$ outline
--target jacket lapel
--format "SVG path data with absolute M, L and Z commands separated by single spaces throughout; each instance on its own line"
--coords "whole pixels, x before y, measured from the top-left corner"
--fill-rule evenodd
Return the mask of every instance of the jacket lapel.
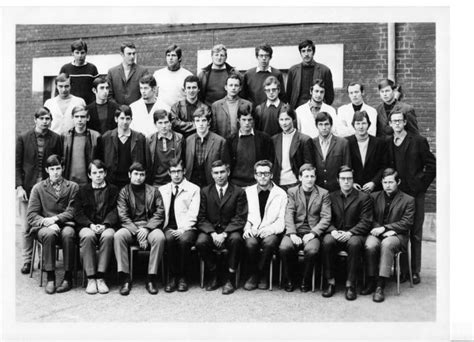
M 131 133 L 131 137 L 129 138 L 133 139 L 131 141 L 131 150 L 130 150 L 133 156 L 133 151 L 135 147 L 136 143 L 138 139 L 138 134 L 134 131 L 132 129 Z
M 207 144 L 206 144 L 205 159 L 207 158 L 209 154 L 212 149 L 212 146 L 215 142 L 214 135 L 213 137 L 212 132 L 209 132 L 208 135 L 209 135 L 208 138 Z
M 295 131 L 295 133 L 290 144 L 290 149 L 289 151 L 290 157 L 291 160 L 296 153 L 298 149 L 299 145 L 300 136 L 298 131 Z
M 275 156 L 278 164 L 281 165 L 282 161 L 282 143 L 283 133 L 279 133 L 281 134 L 278 134 L 275 140 Z M 290 148 L 291 150 L 291 147 Z
M 323 155 L 319 139 L 318 137 L 317 137 L 313 139 L 313 141 L 317 151 L 317 153 L 319 153 L 321 160 L 323 156 Z
M 371 159 L 373 152 L 374 154 L 375 146 L 375 139 L 373 136 L 369 135 L 369 139 L 368 144 L 366 156 L 364 163 L 365 166 L 367 162 L 367 161 Z M 359 154 L 360 156 L 360 153 Z
M 331 139 L 330 144 L 328 148 L 327 154 L 325 159 L 329 158 L 328 157 L 331 153 L 335 146 L 337 142 L 337 138 L 333 135 Z
M 303 187 L 300 185 L 298 188 L 298 193 L 299 199 L 303 206 L 304 210 L 305 213 L 307 209 L 306 202 L 305 193 L 304 195 Z
M 319 195 L 319 193 L 317 189 L 318 188 L 314 188 L 311 194 L 310 198 L 308 202 L 308 208 L 311 208 L 312 204 L 316 199 Z M 303 195 L 304 197 L 304 194 Z M 306 204 L 306 201 L 305 202 Z
M 226 191 L 222 199 L 221 201 L 220 199 L 220 207 L 222 207 L 227 201 L 231 196 L 233 192 L 233 186 L 229 183 L 228 182 L 228 186 Z M 215 190 L 215 187 L 214 188 Z M 217 190 L 216 191 L 217 193 Z

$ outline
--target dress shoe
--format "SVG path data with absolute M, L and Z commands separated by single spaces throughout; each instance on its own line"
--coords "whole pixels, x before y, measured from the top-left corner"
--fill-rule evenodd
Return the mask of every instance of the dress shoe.
M 54 294 L 56 292 L 56 288 L 55 283 L 54 281 L 48 281 L 46 286 L 45 288 L 45 292 L 48 294 Z
M 29 274 L 31 269 L 31 262 L 26 262 L 22 267 L 20 271 L 21 271 L 22 274 Z
M 96 294 L 98 291 L 97 287 L 97 283 L 96 279 L 88 279 L 87 284 L 86 293 L 89 294 Z
M 258 282 L 258 278 L 256 275 L 252 275 L 246 282 L 244 285 L 244 289 L 249 291 L 254 290 L 257 288 Z
M 158 289 L 155 284 L 151 281 L 148 281 L 146 284 L 146 289 L 150 294 L 155 295 L 158 293 Z
M 206 291 L 212 291 L 216 290 L 219 286 L 218 280 L 217 278 L 217 274 L 212 274 L 209 282 L 207 288 L 206 286 Z
M 97 280 L 97 289 L 100 294 L 105 294 L 109 292 L 109 289 L 104 280 L 105 279 L 100 278 L 98 279 Z
M 412 277 L 413 277 L 413 284 L 415 284 L 415 285 L 420 283 L 421 281 L 421 279 L 418 273 L 414 273 Z
M 232 294 L 235 290 L 235 289 L 231 281 L 229 280 L 227 280 L 222 289 L 222 294 L 226 295 L 228 294 Z
M 377 286 L 373 295 L 373 301 L 376 302 L 383 302 L 385 298 L 384 293 L 384 291 L 382 287 L 378 286 L 378 288 Z
M 301 292 L 309 292 L 310 288 L 310 286 L 308 282 L 304 280 L 301 283 L 300 288 Z
M 355 300 L 357 297 L 356 291 L 354 287 L 355 286 L 348 286 L 347 288 L 346 286 L 345 297 L 348 301 Z
M 375 282 L 373 281 L 369 281 L 366 286 L 363 290 L 361 290 L 360 294 L 363 295 L 367 295 L 372 294 L 375 290 Z
M 269 283 L 267 277 L 268 276 L 265 276 L 261 277 L 258 283 L 258 289 L 265 290 L 267 290 L 269 287 Z
M 178 291 L 180 292 L 184 292 L 188 291 L 188 285 L 185 279 L 186 278 L 180 278 L 178 282 Z
M 165 292 L 169 293 L 173 292 L 177 289 L 176 284 L 176 279 L 173 277 L 171 277 L 171 278 L 168 282 L 165 288 Z
M 286 282 L 284 286 L 285 291 L 288 292 L 292 292 L 294 291 L 294 287 L 295 287 L 293 282 L 290 280 L 286 281 Z
M 126 281 L 126 282 L 123 283 L 119 291 L 120 294 L 125 296 L 130 294 L 131 289 L 132 285 L 131 282 Z
M 72 289 L 72 285 L 71 281 L 67 280 L 63 280 L 60 286 L 58 287 L 56 291 L 57 293 L 61 293 L 66 292 Z
M 335 292 L 335 285 L 333 284 L 328 284 L 327 288 L 323 291 L 322 296 L 328 298 L 333 296 Z

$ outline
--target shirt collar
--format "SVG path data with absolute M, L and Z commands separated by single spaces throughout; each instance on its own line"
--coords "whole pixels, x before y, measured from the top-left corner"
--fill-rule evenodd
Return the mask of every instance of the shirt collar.
M 278 107 L 280 104 L 280 100 L 278 97 L 276 100 L 272 102 L 269 100 L 267 100 L 266 105 L 268 107 L 273 106 Z
M 258 66 L 257 65 L 256 70 L 257 74 L 259 72 L 270 72 L 271 74 L 272 70 L 271 66 L 269 66 L 265 69 L 263 69 Z
M 252 136 L 256 135 L 254 134 L 254 130 L 253 127 L 250 133 L 251 134 L 246 134 L 244 135 L 239 129 L 239 138 L 242 136 Z
M 310 108 L 320 108 L 318 109 L 322 108 L 323 104 L 323 102 L 320 103 L 322 104 L 317 104 L 317 103 L 312 100 L 314 99 L 310 99 L 309 104 Z
M 101 189 L 106 187 L 106 182 L 104 181 L 99 185 L 95 185 L 95 183 L 91 183 L 93 189 Z
M 119 138 L 124 137 L 130 137 L 131 135 L 131 130 L 128 130 L 128 132 L 123 132 L 125 133 L 121 134 L 117 131 L 118 135 Z
M 164 138 L 168 140 L 171 140 L 173 136 L 171 130 L 166 136 L 161 134 L 161 133 L 158 132 L 157 135 L 158 133 L 158 138 L 160 141 L 163 137 Z
M 290 133 L 286 133 L 282 131 L 283 135 L 286 136 L 290 136 L 294 135 L 297 129 L 295 128 L 292 129 L 294 130 Z
M 54 183 L 52 181 L 49 177 L 48 179 L 49 181 L 52 186 L 58 186 L 62 185 L 62 184 L 64 180 L 64 178 L 61 178 L 58 182 Z
M 333 135 L 331 132 L 327 138 L 323 138 L 320 134 L 318 137 L 318 138 L 321 144 L 322 143 L 328 143 L 328 145 L 331 141 Z
M 273 181 L 272 183 L 271 181 L 270 186 L 267 190 L 264 190 L 258 183 L 257 186 L 257 193 L 260 193 L 262 191 L 271 191 L 273 187 Z
M 396 136 L 394 134 L 393 139 L 394 143 L 396 140 L 397 139 L 401 139 L 401 143 L 404 140 L 407 135 L 407 131 L 405 130 L 403 130 L 400 135 Z
M 75 62 L 74 60 L 70 63 L 74 66 L 78 66 Z M 84 66 L 88 64 L 86 60 L 84 63 L 85 64 L 80 65 L 83 66 Z
M 36 129 L 36 127 L 34 130 L 36 138 L 37 137 L 45 137 L 45 135 L 46 135 L 48 131 L 47 130 L 43 133 L 38 132 Z
M 220 191 L 219 191 L 222 187 L 223 193 L 224 194 L 225 194 L 229 184 L 229 182 L 227 182 L 226 185 L 221 187 L 216 184 L 215 186 L 216 186 L 217 191 L 218 195 Z

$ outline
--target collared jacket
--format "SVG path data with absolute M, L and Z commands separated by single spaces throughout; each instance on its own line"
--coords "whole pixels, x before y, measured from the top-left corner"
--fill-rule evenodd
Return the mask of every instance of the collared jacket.
M 213 102 L 211 109 L 212 115 L 211 130 L 221 136 L 227 139 L 232 135 L 231 130 L 231 119 L 228 106 L 227 107 L 226 98 Z M 237 100 L 238 101 L 237 108 L 245 108 L 248 112 L 252 112 L 253 106 L 251 102 L 246 100 L 239 97 Z M 237 121 L 237 115 L 235 119 Z
M 182 100 L 175 103 L 171 108 L 171 119 L 172 129 L 177 132 L 182 134 L 186 137 L 196 132 L 196 128 L 194 124 L 193 113 L 188 113 L 187 111 L 186 100 Z M 210 108 L 202 102 L 198 100 L 197 103 L 197 108 L 203 107 L 206 114 L 206 116 L 211 115 Z
M 377 127 L 376 131 L 377 137 L 385 137 L 393 135 L 393 130 L 389 124 L 389 116 L 394 113 L 405 113 L 407 119 L 407 123 L 405 129 L 409 132 L 416 134 L 419 134 L 419 130 L 418 126 L 417 117 L 413 106 L 409 104 L 396 100 L 396 103 L 388 115 L 386 114 L 383 102 L 379 104 L 376 108 L 377 112 Z
M 123 65 L 122 63 L 114 67 L 113 67 L 108 70 L 107 79 L 110 89 L 108 98 L 109 100 L 113 99 L 116 103 L 120 105 L 124 104 L 128 105 L 141 98 L 139 87 L 139 81 L 141 77 L 149 73 L 147 69 L 137 64 L 133 64 L 127 79 L 125 76 Z

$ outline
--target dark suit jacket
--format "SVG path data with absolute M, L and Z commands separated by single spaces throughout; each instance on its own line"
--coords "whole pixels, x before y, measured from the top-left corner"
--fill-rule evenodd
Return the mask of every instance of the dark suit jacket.
M 327 231 L 328 233 L 334 230 L 350 231 L 354 235 L 360 235 L 364 236 L 368 234 L 372 228 L 373 214 L 373 205 L 372 198 L 366 193 L 352 189 L 344 205 L 343 194 L 341 190 L 334 191 L 330 194 L 332 214 L 331 219 L 331 224 Z
M 285 215 L 285 223 L 286 229 L 285 234 L 288 235 L 297 233 L 299 228 L 303 226 L 306 216 L 306 212 L 308 211 L 308 223 L 312 232 L 316 234 L 318 237 L 323 235 L 328 228 L 331 222 L 331 201 L 328 191 L 317 186 L 313 188 L 308 205 L 309 209 L 307 210 L 306 199 L 302 186 L 300 185 L 288 189 L 288 200 L 287 209 Z
M 410 195 L 415 196 L 420 193 L 426 192 L 429 186 L 436 176 L 436 158 L 430 150 L 427 139 L 419 135 L 408 133 L 402 145 L 403 150 L 402 152 L 404 164 L 400 165 L 395 164 L 394 152 L 395 146 L 392 138 L 389 142 L 389 156 L 390 166 L 396 169 L 399 173 L 401 180 L 400 189 Z
M 354 171 L 354 182 L 362 186 L 369 182 L 375 182 L 375 190 L 377 191 L 382 189 L 381 182 L 383 170 L 388 166 L 387 145 L 385 140 L 369 135 L 369 139 L 365 161 L 363 166 L 359 148 L 356 136 L 353 135 L 346 138 L 348 141 L 351 159 L 351 164 Z
M 333 135 L 331 139 L 325 161 L 323 158 L 319 137 L 312 139 L 316 149 L 316 158 L 315 164 L 317 172 L 317 177 L 316 184 L 326 189 L 331 192 L 340 188 L 337 180 L 339 168 L 343 165 L 351 166 L 351 161 L 349 148 L 347 140 L 344 138 L 338 137 Z
M 315 151 L 314 146 L 310 137 L 296 130 L 290 145 L 290 162 L 292 170 L 296 178 L 298 179 L 299 169 L 303 164 L 307 163 L 314 164 L 315 160 L 314 161 Z M 282 139 L 283 133 L 280 133 L 273 136 L 272 139 L 274 146 L 275 154 L 273 170 L 273 181 L 278 185 L 280 185 L 280 175 L 282 166 Z
M 102 140 L 104 148 L 104 162 L 106 165 L 108 170 L 107 175 L 107 181 L 114 184 L 115 180 L 115 174 L 118 164 L 118 133 L 117 128 L 111 131 L 108 131 L 103 135 Z M 146 169 L 147 165 L 147 148 L 145 136 L 141 133 L 132 130 L 132 133 L 129 139 L 131 139 L 131 150 L 132 162 L 140 162 Z
M 396 233 L 402 244 L 402 245 L 406 247 L 410 230 L 412 227 L 414 222 L 415 206 L 415 202 L 414 198 L 399 190 L 395 196 L 391 204 L 387 221 L 387 224 L 383 224 L 384 212 L 386 204 L 384 193 L 384 191 L 375 192 L 371 195 L 374 201 L 374 218 L 372 226 L 373 228 L 384 226 L 388 230 L 392 230 Z
M 287 96 L 289 103 L 292 108 L 296 108 L 298 98 L 300 94 L 301 84 L 302 66 L 302 62 L 291 67 L 288 72 L 287 87 Z M 314 70 L 312 84 L 317 79 L 322 79 L 325 84 L 325 91 L 324 102 L 330 105 L 333 103 L 334 97 L 334 90 L 332 78 L 332 74 L 329 68 L 323 64 L 318 63 L 313 60 Z
M 211 130 L 221 136 L 227 139 L 231 136 L 231 120 L 228 107 L 225 101 L 226 97 L 222 99 L 214 102 L 211 107 L 212 115 Z M 252 103 L 244 99 L 240 98 L 238 100 L 238 108 L 245 108 L 252 113 L 253 107 Z
M 205 169 L 206 177 L 208 184 L 214 183 L 212 176 L 211 169 L 211 165 L 214 161 L 218 160 L 222 160 L 226 163 L 230 162 L 228 147 L 225 139 L 218 135 L 212 132 L 209 132 L 205 155 Z M 199 139 L 196 133 L 194 133 L 186 139 L 186 178 L 190 180 L 194 166 L 195 148 L 196 140 Z
M 229 233 L 238 231 L 242 231 L 247 221 L 248 207 L 245 191 L 241 188 L 231 183 L 230 182 L 222 200 L 219 197 L 215 184 L 207 185 L 201 192 L 200 211 L 199 209 L 197 228 L 201 231 L 209 234 L 213 232 L 221 233 L 225 232 Z
M 62 156 L 62 140 L 59 135 L 52 131 L 48 130 L 45 137 L 42 165 L 38 165 L 38 150 L 37 141 L 34 129 L 32 129 L 18 136 L 16 144 L 16 160 L 15 164 L 16 176 L 16 183 L 15 187 L 22 186 L 29 197 L 31 190 L 36 183 L 39 174 L 43 180 L 49 177 L 45 170 L 45 164 L 46 160 L 50 155 L 55 154 Z
M 402 102 L 397 101 L 395 105 L 389 114 L 396 113 L 405 113 L 407 118 L 407 123 L 405 127 L 406 130 L 412 133 L 418 134 L 419 132 L 417 119 L 414 108 L 412 105 Z M 384 108 L 384 104 L 383 102 L 376 107 L 377 113 L 377 130 L 376 137 L 384 137 L 393 135 L 393 130 L 389 124 L 389 120 Z
M 109 100 L 113 99 L 118 105 L 124 104 L 129 105 L 142 97 L 139 88 L 139 81 L 141 77 L 149 73 L 147 69 L 137 64 L 133 64 L 127 80 L 125 76 L 123 65 L 120 64 L 114 67 L 113 67 L 108 70 L 107 79 L 110 87 L 109 96 Z
M 196 132 L 196 128 L 194 124 L 193 113 L 187 113 L 186 100 L 182 100 L 174 104 L 171 108 L 171 119 L 172 129 L 177 132 L 185 136 L 185 138 L 192 134 Z M 198 108 L 204 107 L 206 113 L 211 114 L 210 108 L 202 102 L 198 100 L 197 107 Z
M 114 184 L 106 184 L 104 195 L 105 215 L 101 216 L 97 209 L 97 204 L 95 199 L 94 190 L 91 183 L 81 186 L 78 192 L 75 203 L 75 220 L 77 224 L 76 228 L 80 229 L 84 227 L 88 227 L 92 224 L 102 224 L 117 230 L 119 222 L 117 208 L 117 201 L 119 190 Z
M 117 124 L 115 121 L 115 112 L 119 105 L 113 101 L 107 101 L 107 116 L 106 125 L 107 129 L 105 131 L 101 131 L 101 127 L 98 115 L 96 101 L 94 101 L 85 107 L 90 117 L 88 124 L 87 122 L 87 127 L 100 133 L 100 134 L 104 134 L 108 130 L 112 130 L 116 128 Z

